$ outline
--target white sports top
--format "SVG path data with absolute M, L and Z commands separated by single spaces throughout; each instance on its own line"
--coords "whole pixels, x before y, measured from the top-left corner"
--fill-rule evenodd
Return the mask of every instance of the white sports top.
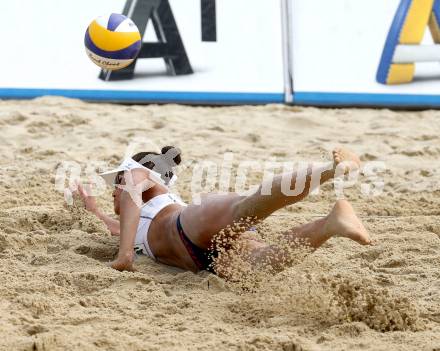
M 155 259 L 155 257 L 150 248 L 148 241 L 148 236 L 149 228 L 151 223 L 155 217 L 161 210 L 170 205 L 174 204 L 178 204 L 183 206 L 187 206 L 177 195 L 170 193 L 159 195 L 146 202 L 141 208 L 140 219 L 137 231 L 134 245 L 134 249 L 136 253 L 141 254 L 141 253 Z

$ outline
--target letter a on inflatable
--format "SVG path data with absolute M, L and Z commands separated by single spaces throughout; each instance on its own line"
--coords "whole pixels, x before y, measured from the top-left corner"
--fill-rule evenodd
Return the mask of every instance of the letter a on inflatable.
M 423 39 L 424 33 L 428 25 L 430 29 L 434 43 L 440 43 L 440 0 L 401 0 L 387 37 L 378 70 L 376 79 L 379 83 L 388 85 L 408 83 L 412 81 L 414 77 L 415 67 L 415 62 L 440 61 L 440 45 L 420 45 Z

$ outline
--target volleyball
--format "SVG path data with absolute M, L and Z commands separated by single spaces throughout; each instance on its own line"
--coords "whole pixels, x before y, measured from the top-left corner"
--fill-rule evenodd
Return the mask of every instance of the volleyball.
M 117 70 L 128 66 L 135 60 L 141 48 L 142 44 L 141 36 L 135 23 L 129 18 L 123 15 L 114 13 L 108 16 L 102 16 L 92 21 L 87 30 L 85 36 L 85 46 L 87 55 L 95 64 L 104 69 L 111 70 Z

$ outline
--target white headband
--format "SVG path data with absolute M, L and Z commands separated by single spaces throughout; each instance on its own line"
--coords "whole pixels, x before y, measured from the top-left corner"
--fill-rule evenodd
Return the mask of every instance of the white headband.
M 115 169 L 99 174 L 105 181 L 109 186 L 114 186 L 116 176 L 119 172 L 132 170 L 133 169 L 146 169 L 149 173 L 149 178 L 153 181 L 159 184 L 166 186 L 164 181 L 159 173 L 148 168 L 144 166 L 132 159 L 128 158 L 123 161 L 120 166 Z M 174 175 L 173 176 L 168 183 L 169 186 L 173 185 L 178 178 Z

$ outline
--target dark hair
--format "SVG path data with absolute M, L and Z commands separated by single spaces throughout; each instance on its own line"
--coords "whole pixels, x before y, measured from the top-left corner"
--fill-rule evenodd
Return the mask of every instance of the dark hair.
M 161 154 L 154 152 L 141 152 L 136 154 L 132 156 L 132 159 L 141 164 L 145 167 L 155 171 L 159 173 L 167 185 L 174 175 L 173 168 L 181 163 L 181 150 L 173 146 L 166 146 L 161 149 Z

